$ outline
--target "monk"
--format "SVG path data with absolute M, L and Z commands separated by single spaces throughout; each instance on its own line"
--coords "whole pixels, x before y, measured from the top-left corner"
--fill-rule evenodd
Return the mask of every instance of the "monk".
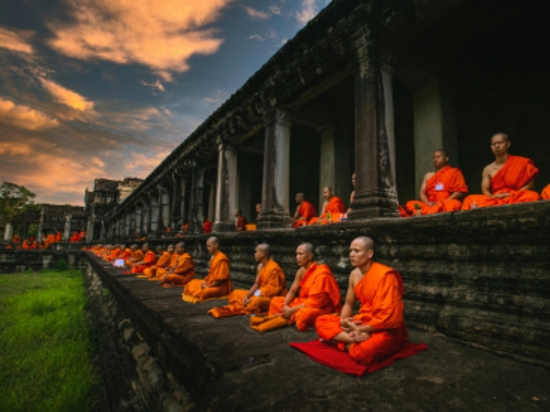
M 235 218 L 235 223 L 236 231 L 239 232 L 246 231 L 246 225 L 248 224 L 248 220 L 243 216 L 242 217 L 242 212 L 239 208 L 238 210 L 235 210 L 234 215 L 236 219 Z
M 106 261 L 111 262 L 117 260 L 119 257 L 123 252 L 120 246 L 121 245 L 115 245 L 109 256 L 105 259 Z
M 316 330 L 320 337 L 327 342 L 336 344 L 341 351 L 348 351 L 351 358 L 364 365 L 370 365 L 397 352 L 408 338 L 408 334 L 403 317 L 403 285 L 401 277 L 395 270 L 373 261 L 374 244 L 371 238 L 361 236 L 355 239 L 350 245 L 350 262 L 355 268 L 350 275 L 346 300 L 340 316 L 328 315 L 319 317 L 316 322 Z M 360 304 L 359 313 L 353 317 L 353 309 L 357 299 Z
M 300 268 L 296 274 L 293 284 L 285 297 L 275 297 L 271 300 L 268 318 L 251 318 L 251 327 L 261 332 L 280 327 L 291 325 L 295 323 L 298 330 L 304 332 L 314 327 L 316 319 L 322 315 L 341 312 L 341 301 L 340 290 L 329 267 L 323 264 L 317 264 L 314 260 L 314 246 L 309 243 L 303 243 L 296 249 L 296 259 Z M 299 297 L 296 296 L 299 290 Z
M 35 240 L 34 235 L 31 235 L 30 238 L 30 242 L 34 242 Z
M 30 249 L 31 247 L 31 246 L 30 242 L 26 239 L 23 241 L 22 248 L 25 249 Z
M 192 258 L 185 250 L 185 242 L 181 242 L 176 245 L 176 249 L 178 258 L 173 268 L 159 279 L 159 284 L 166 288 L 175 287 L 184 287 L 195 278 L 195 271 L 194 273 L 195 264 Z
M 261 215 L 262 207 L 261 203 L 257 203 L 259 204 L 256 204 L 255 208 L 257 215 L 257 220 L 259 219 L 260 215 Z
M 39 244 L 39 249 L 45 249 L 49 248 L 50 244 L 50 240 L 44 235 L 42 235 L 42 239 Z
M 157 262 L 157 257 L 155 253 L 149 249 L 149 244 L 144 242 L 142 249 L 144 256 L 141 261 L 139 261 L 133 264 L 131 272 L 133 274 L 138 274 L 143 273 L 144 269 L 151 267 Z
M 132 253 L 130 257 L 125 261 L 127 267 L 128 266 L 133 267 L 134 264 L 143 260 L 144 256 L 143 252 L 139 249 L 138 250 L 138 245 L 135 244 L 130 247 Z
M 462 205 L 461 201 L 467 193 L 468 189 L 461 171 L 457 168 L 452 168 L 448 163 L 449 159 L 447 153 L 443 150 L 436 150 L 433 155 L 433 164 L 435 168 L 435 172 L 430 172 L 425 175 L 419 193 L 420 200 L 413 200 L 406 203 L 405 210 L 407 217 L 418 214 L 416 211 L 419 210 L 422 215 L 456 211 L 460 209 Z
M 356 183 L 356 175 L 357 174 L 353 173 L 352 178 L 352 184 L 354 189 L 351 194 L 350 197 L 350 205 L 347 211 L 347 213 L 350 213 L 351 211 L 351 204 L 354 200 Z
M 328 214 L 341 213 L 345 213 L 345 207 L 342 201 L 337 197 L 333 195 L 332 187 L 325 187 L 323 190 L 323 195 L 325 199 L 323 206 L 323 210 L 322 215 L 318 218 L 312 218 L 308 225 L 314 225 L 312 224 L 322 225 L 327 224 L 333 222 L 328 219 Z
M 78 234 L 77 232 L 73 232 L 73 234 L 71 238 L 70 237 L 69 242 L 77 242 L 78 240 Z
M 155 278 L 158 270 L 161 269 L 165 269 L 169 267 L 174 250 L 174 246 L 170 244 L 165 252 L 161 246 L 157 246 L 156 251 L 158 256 L 160 255 L 156 264 L 148 268 L 144 269 L 143 274 L 149 278 Z
M 297 193 L 295 199 L 298 205 L 292 222 L 293 224 L 293 228 L 304 226 L 307 226 L 309 222 L 315 215 L 315 209 L 311 203 L 305 201 L 304 193 Z
M 206 219 L 203 226 L 203 232 L 204 234 L 211 233 L 213 228 L 212 222 L 211 222 L 207 219 Z
M 36 249 L 38 246 L 36 241 L 33 241 L 31 247 L 29 248 L 33 249 Z
M 50 234 L 47 236 L 49 241 L 50 241 L 50 245 L 51 244 L 55 243 L 55 236 L 52 234 Z
M 20 238 L 16 235 L 15 234 L 12 240 L 12 243 L 18 243 L 20 242 Z
M 120 246 L 121 250 L 124 250 L 118 258 L 117 260 L 123 260 L 125 261 L 131 257 L 132 253 L 133 253 L 131 249 L 127 248 L 126 247 L 125 245 L 121 244 Z
M 60 232 L 57 232 L 56 237 L 56 242 L 61 242 L 62 239 L 61 234 Z
M 208 275 L 205 279 L 194 279 L 185 286 L 184 294 L 189 295 L 200 301 L 203 301 L 208 299 L 217 298 L 229 295 L 232 291 L 232 284 L 229 271 L 229 260 L 226 255 L 219 250 L 219 241 L 217 237 L 213 236 L 207 240 L 207 249 L 213 256 L 210 262 L 210 268 Z
M 233 291 L 229 296 L 228 300 L 229 305 L 219 308 L 215 308 L 207 312 L 216 318 L 245 314 L 248 315 L 267 315 L 272 298 L 279 296 L 285 296 L 287 291 L 285 275 L 279 265 L 270 258 L 270 246 L 264 243 L 256 246 L 255 259 L 258 263 L 257 274 L 254 285 L 248 290 L 240 289 Z
M 545 187 L 542 192 L 542 199 L 547 200 L 549 200 L 550 198 L 550 185 L 549 185 Z
M 508 135 L 501 133 L 496 133 L 491 140 L 491 147 L 496 160 L 485 168 L 483 172 L 481 186 L 483 195 L 470 195 L 463 201 L 462 210 L 469 210 L 476 207 L 482 207 L 504 205 L 536 201 L 541 199 L 539 194 L 531 190 L 535 185 L 535 179 L 539 172 L 530 159 L 518 156 L 513 156 L 509 154 L 509 148 L 511 145 Z

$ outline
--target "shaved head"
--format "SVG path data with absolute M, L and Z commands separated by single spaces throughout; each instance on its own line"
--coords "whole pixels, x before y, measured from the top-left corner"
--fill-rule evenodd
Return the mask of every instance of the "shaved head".
M 156 247 L 156 251 L 159 252 L 157 251 L 162 251 L 163 250 L 162 245 L 161 247 L 160 245 Z
M 299 247 L 303 247 L 306 253 L 308 253 L 315 254 L 315 250 L 313 245 L 311 243 L 307 243 L 307 242 L 299 245 Z
M 266 243 L 262 243 L 257 246 L 257 250 L 258 249 L 268 257 L 270 257 L 270 245 Z
M 435 150 L 434 153 L 434 154 L 440 152 L 438 153 L 442 153 L 444 156 L 448 156 L 448 155 L 446 151 L 442 149 L 437 149 L 439 150 Z
M 178 243 L 177 243 L 176 247 L 178 248 L 182 247 L 180 248 L 185 248 L 185 244 L 184 242 L 180 242 Z
M 507 134 L 503 133 L 497 133 L 492 136 L 492 140 L 495 137 L 502 137 L 506 142 L 510 141 L 509 136 Z
M 207 240 L 214 244 L 219 245 L 219 240 L 216 236 L 212 236 Z
M 364 236 L 360 236 L 355 239 L 354 240 L 355 243 L 356 241 L 362 244 L 366 251 L 372 250 L 374 248 L 374 244 L 373 240 L 369 237 Z

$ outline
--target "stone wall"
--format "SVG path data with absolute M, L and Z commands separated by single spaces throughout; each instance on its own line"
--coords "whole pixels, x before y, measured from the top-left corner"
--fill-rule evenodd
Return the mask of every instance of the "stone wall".
M 82 268 L 86 261 L 83 258 L 83 254 L 78 250 L 55 250 L 51 249 L 45 250 L 8 250 L 4 249 L 0 251 L 0 274 L 5 273 L 16 273 L 25 271 L 30 269 L 37 271 L 51 269 L 57 269 L 59 263 L 63 258 L 67 263 L 69 268 Z
M 267 241 L 272 247 L 274 260 L 280 263 L 290 284 L 297 269 L 294 256 L 295 247 L 302 242 L 311 242 L 317 246 L 317 260 L 330 265 L 344 295 L 351 268 L 347 254 L 349 242 L 358 235 L 369 235 L 376 241 L 375 260 L 397 269 L 403 277 L 405 288 L 405 316 L 409 327 L 435 332 L 472 344 L 521 357 L 550 362 L 550 231 L 550 201 L 537 203 L 491 208 L 406 219 L 380 219 L 358 224 L 346 223 L 306 229 L 220 234 L 221 248 L 230 258 L 232 278 L 237 287 L 249 287 L 253 282 L 255 274 L 254 249 L 256 244 Z M 190 236 L 185 238 L 188 250 L 196 260 L 198 276 L 205 276 L 209 257 L 205 248 L 206 236 Z M 174 243 L 181 239 L 172 238 L 150 243 L 154 245 Z

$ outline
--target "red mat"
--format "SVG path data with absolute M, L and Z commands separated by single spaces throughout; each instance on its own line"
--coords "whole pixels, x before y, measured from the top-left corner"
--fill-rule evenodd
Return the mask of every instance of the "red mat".
M 375 371 L 391 364 L 396 360 L 409 357 L 428 349 L 424 343 L 417 345 L 407 341 L 403 345 L 399 351 L 389 357 L 367 366 L 361 364 L 352 359 L 348 352 L 341 351 L 335 346 L 316 340 L 308 343 L 290 343 L 290 346 L 299 350 L 316 362 L 340 371 L 349 374 L 361 377 L 367 373 L 371 373 Z

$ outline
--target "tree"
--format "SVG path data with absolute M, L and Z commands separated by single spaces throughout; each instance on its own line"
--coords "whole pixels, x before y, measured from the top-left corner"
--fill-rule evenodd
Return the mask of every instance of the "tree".
M 0 227 L 5 227 L 7 223 L 11 222 L 14 217 L 23 212 L 29 209 L 34 209 L 35 205 L 33 199 L 37 196 L 23 186 L 19 186 L 13 183 L 7 182 L 3 182 L 0 186 Z

